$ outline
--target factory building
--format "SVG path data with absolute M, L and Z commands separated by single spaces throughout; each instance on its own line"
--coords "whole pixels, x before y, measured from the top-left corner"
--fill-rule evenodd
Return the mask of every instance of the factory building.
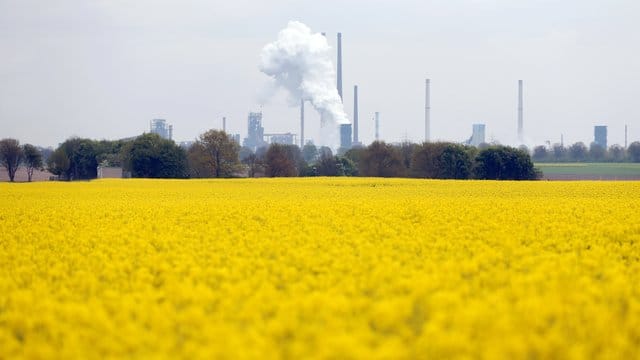
M 341 124 L 339 130 L 340 128 L 340 147 L 344 149 L 348 149 L 351 148 L 352 144 L 352 125 L 350 124 Z
M 267 142 L 270 144 L 277 144 L 292 145 L 296 144 L 296 134 L 290 133 L 276 133 L 274 134 L 265 134 L 264 137 L 269 140 Z
M 485 143 L 485 124 L 473 124 L 472 127 L 472 134 L 471 138 L 466 141 L 466 144 L 471 145 L 476 147 L 483 143 Z
M 250 148 L 255 151 L 256 149 L 268 145 L 264 140 L 264 129 L 262 125 L 262 112 L 250 112 L 248 118 L 248 133 L 246 137 L 243 142 L 243 146 Z
M 172 125 L 167 124 L 166 119 L 153 119 L 150 123 L 150 132 L 156 134 L 165 139 L 172 140 L 172 133 L 173 129 Z
M 607 149 L 607 126 L 595 126 L 594 129 L 594 143 L 600 146 L 605 149 Z

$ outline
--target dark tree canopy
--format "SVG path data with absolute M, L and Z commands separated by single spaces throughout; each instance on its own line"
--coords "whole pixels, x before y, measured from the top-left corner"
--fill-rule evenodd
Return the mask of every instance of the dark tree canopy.
M 425 178 L 448 179 L 467 179 L 471 176 L 472 166 L 471 149 L 458 144 L 438 142 L 439 143 L 424 143 L 415 149 L 411 164 L 411 168 L 413 176 Z
M 89 139 L 77 138 L 70 138 L 60 145 L 52 154 L 48 160 L 47 164 L 49 171 L 68 180 L 83 180 L 96 178 L 97 174 L 97 157 L 98 153 L 94 141 Z
M 529 154 L 519 149 L 505 146 L 492 146 L 479 152 L 476 158 L 475 176 L 479 179 L 502 180 L 533 180 L 539 177 L 534 167 Z
M 188 175 L 187 170 L 187 160 L 185 151 L 170 140 L 164 139 L 156 134 L 143 134 L 123 148 L 123 159 L 124 169 L 131 172 L 132 177 L 147 178 L 184 178 Z
M 585 144 L 581 142 L 577 142 L 570 146 L 568 150 L 569 159 L 573 161 L 578 161 L 578 162 L 586 160 L 588 155 L 588 149 Z
M 265 172 L 267 177 L 291 177 L 298 176 L 299 172 L 298 165 L 301 163 L 302 157 L 300 150 L 296 145 L 271 144 L 268 149 L 265 156 Z
M 532 159 L 535 161 L 545 161 L 547 160 L 549 156 L 549 152 L 548 152 L 546 147 L 542 145 L 534 147 Z
M 381 141 L 376 141 L 367 147 L 358 165 L 359 174 L 362 176 L 381 177 L 401 177 L 406 175 L 406 170 L 403 164 L 401 154 L 396 148 Z
M 615 144 L 609 148 L 608 153 L 609 156 L 612 162 L 620 162 L 624 161 L 626 153 L 624 147 L 620 146 L 622 145 Z
M 629 158 L 632 162 L 640 162 L 640 142 L 637 142 L 637 141 L 632 143 L 628 146 L 627 151 Z
M 337 158 L 333 156 L 328 152 L 323 152 L 320 156 L 315 165 L 316 169 L 317 175 L 322 176 L 338 176 L 339 172 Z
M 8 174 L 9 179 L 12 183 L 15 179 L 15 175 L 18 168 L 22 160 L 23 156 L 23 150 L 20 145 L 18 140 L 9 138 L 4 139 L 0 140 L 0 165 L 4 167 Z
M 589 152 L 589 159 L 592 161 L 604 161 L 606 156 L 606 149 L 600 145 L 595 143 L 591 143 L 590 145 Z
M 554 144 L 552 147 L 552 154 L 553 160 L 557 162 L 566 160 L 568 155 L 567 154 L 567 149 L 561 144 Z

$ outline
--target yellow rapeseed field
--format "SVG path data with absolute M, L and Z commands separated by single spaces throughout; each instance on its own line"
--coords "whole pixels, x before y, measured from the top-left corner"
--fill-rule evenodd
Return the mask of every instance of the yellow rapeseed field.
M 306 179 L 212 180 L 208 181 L 112 180 L 66 183 L 0 184 L 0 358 L 257 358 L 528 358 L 583 358 L 640 359 L 640 182 L 504 182 L 310 178 Z

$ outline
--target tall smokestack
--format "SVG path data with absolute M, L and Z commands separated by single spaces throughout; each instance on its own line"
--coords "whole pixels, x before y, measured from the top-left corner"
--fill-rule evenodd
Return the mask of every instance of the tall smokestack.
M 227 133 L 226 132 L 226 117 L 223 117 L 223 132 Z
M 359 142 L 358 133 L 358 87 L 356 84 L 354 87 L 354 103 L 353 124 L 353 140 L 354 144 Z
M 379 131 L 380 119 L 379 112 L 375 112 L 375 140 L 378 141 L 379 139 Z
M 625 149 L 627 149 L 628 144 L 627 140 L 628 142 L 628 127 L 629 126 L 625 125 Z
M 301 99 L 300 106 L 300 143 L 301 149 L 304 145 L 304 99 Z
M 523 144 L 523 88 L 523 80 L 519 80 L 518 83 L 518 141 Z
M 430 131 L 430 79 L 426 79 L 425 84 L 425 142 L 429 142 L 431 140 Z
M 337 89 L 341 100 L 343 99 L 342 84 L 342 35 L 339 31 L 337 34 Z

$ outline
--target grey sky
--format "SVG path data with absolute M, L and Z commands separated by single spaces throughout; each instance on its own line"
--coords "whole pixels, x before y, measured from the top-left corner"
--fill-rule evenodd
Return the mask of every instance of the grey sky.
M 283 93 L 265 101 L 264 88 L 268 78 L 257 69 L 259 52 L 291 20 L 300 20 L 318 32 L 325 30 L 333 47 L 337 31 L 343 32 L 344 86 L 346 112 L 352 116 L 353 84 L 359 84 L 360 114 L 360 136 L 365 143 L 373 140 L 373 112 L 381 111 L 383 139 L 390 141 L 408 139 L 421 142 L 424 131 L 424 78 L 431 77 L 432 137 L 443 140 L 462 141 L 470 136 L 472 123 L 487 123 L 487 136 L 506 144 L 516 142 L 517 80 L 524 79 L 524 131 L 529 143 L 558 142 L 562 132 L 566 143 L 593 141 L 593 125 L 609 125 L 609 144 L 624 143 L 624 123 L 630 126 L 630 140 L 640 140 L 640 119 L 637 109 L 640 81 L 640 1 L 463 0 L 416 1 L 408 0 L 301 1 L 287 0 L 258 1 L 58 0 L 0 0 L 0 137 L 15 137 L 26 143 L 53 146 L 71 136 L 112 139 L 136 135 L 147 130 L 150 118 L 164 118 L 174 125 L 175 140 L 191 140 L 207 129 L 222 127 L 222 116 L 227 116 L 228 131 L 245 136 L 247 112 L 263 107 L 266 132 L 299 132 L 298 108 L 289 108 Z M 318 116 L 308 115 L 306 137 L 317 137 L 319 124 Z

